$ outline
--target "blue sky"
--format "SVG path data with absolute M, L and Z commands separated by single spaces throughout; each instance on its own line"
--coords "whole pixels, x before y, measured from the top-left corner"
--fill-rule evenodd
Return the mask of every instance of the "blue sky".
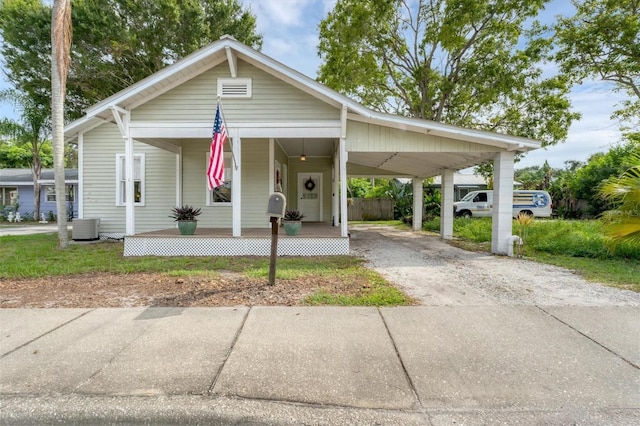
M 320 63 L 317 53 L 319 23 L 334 6 L 336 0 L 240 0 L 244 5 L 249 7 L 257 17 L 258 32 L 264 36 L 263 53 L 314 79 Z M 572 108 L 582 114 L 582 119 L 572 125 L 566 142 L 546 149 L 538 150 L 528 154 L 515 168 L 544 164 L 546 159 L 552 167 L 562 168 L 567 160 L 585 161 L 594 153 L 604 151 L 621 140 L 619 124 L 609 118 L 616 104 L 626 98 L 621 94 L 613 93 L 610 85 L 597 82 L 586 82 L 582 85 L 574 88 L 571 94 Z M 569 0 L 553 0 L 540 18 L 544 21 L 551 22 L 557 14 L 571 14 L 571 5 Z M 0 104 L 0 117 L 8 117 L 15 118 L 11 107 Z M 7 88 L 6 81 L 0 87 Z

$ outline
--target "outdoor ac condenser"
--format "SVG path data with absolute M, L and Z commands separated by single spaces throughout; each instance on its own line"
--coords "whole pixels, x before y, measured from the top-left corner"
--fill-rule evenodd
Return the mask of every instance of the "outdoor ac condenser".
M 74 219 L 72 223 L 72 240 L 95 240 L 99 238 L 99 219 Z

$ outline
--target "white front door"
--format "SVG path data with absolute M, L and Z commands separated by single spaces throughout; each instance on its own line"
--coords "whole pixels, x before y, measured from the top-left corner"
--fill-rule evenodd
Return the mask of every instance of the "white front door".
M 317 222 L 322 221 L 322 173 L 298 173 L 298 208 L 304 215 L 304 221 Z

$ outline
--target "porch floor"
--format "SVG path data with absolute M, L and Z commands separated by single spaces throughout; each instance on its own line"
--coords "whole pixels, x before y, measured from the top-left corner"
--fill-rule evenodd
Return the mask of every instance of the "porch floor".
M 298 236 L 287 236 L 282 226 L 278 231 L 278 238 L 337 238 L 341 237 L 340 226 L 333 226 L 327 222 L 304 222 Z M 187 238 L 202 237 L 229 238 L 233 238 L 232 232 L 232 228 L 204 228 L 198 227 L 194 235 L 188 236 L 180 235 L 178 228 L 172 228 L 142 233 L 135 234 L 135 236 L 154 237 L 173 237 L 177 236 Z M 266 228 L 241 228 L 241 238 L 258 238 L 271 237 L 271 227 Z

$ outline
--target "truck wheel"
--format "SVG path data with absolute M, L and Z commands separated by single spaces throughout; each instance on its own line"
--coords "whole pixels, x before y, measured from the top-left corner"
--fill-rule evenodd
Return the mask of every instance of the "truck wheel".
M 472 217 L 472 213 L 470 211 L 466 210 L 462 212 L 461 212 L 459 216 L 465 218 L 470 218 Z

